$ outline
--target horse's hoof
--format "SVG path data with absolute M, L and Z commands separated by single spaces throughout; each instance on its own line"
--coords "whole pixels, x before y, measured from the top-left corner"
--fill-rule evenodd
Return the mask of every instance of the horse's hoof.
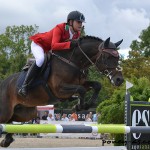
M 3 139 L 0 144 L 1 147 L 8 147 L 14 140 L 15 139 L 11 138 L 7 140 L 5 139 Z
M 8 147 L 9 145 L 8 146 L 5 144 L 5 140 L 2 140 L 0 144 L 1 147 Z

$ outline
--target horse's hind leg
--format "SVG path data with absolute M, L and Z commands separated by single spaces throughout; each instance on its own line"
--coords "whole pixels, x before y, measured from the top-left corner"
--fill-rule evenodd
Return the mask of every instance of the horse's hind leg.
M 8 147 L 14 140 L 12 136 L 14 135 L 11 133 L 7 133 L 4 139 L 1 141 L 0 146 L 3 147 Z
M 14 135 L 11 133 L 7 133 L 4 139 L 0 142 L 0 146 L 3 147 L 8 147 L 14 140 L 12 136 Z M 11 123 L 9 122 L 7 121 L 7 123 Z
M 3 105 L 0 105 L 0 123 L 11 123 L 9 121 L 11 118 L 13 114 L 13 106 L 11 106 L 11 102 L 8 102 L 8 98 L 7 101 L 3 102 L 2 101 Z M 5 139 L 2 140 L 0 144 L 1 147 L 8 147 L 10 144 L 11 143 L 13 142 L 12 134 L 7 134 L 5 138 Z M 3 100 L 6 100 L 4 97 Z
M 17 105 L 14 109 L 14 113 L 12 117 L 9 121 L 9 123 L 13 121 L 22 122 L 28 121 L 34 118 L 34 116 L 35 118 L 37 114 L 36 107 L 26 107 L 21 105 Z M 11 133 L 7 133 L 5 137 L 1 142 L 1 144 L 0 142 L 1 147 L 8 147 L 14 140 L 12 136 L 14 135 Z
M 13 136 L 13 133 L 7 133 L 4 139 L 1 141 L 0 146 L 3 147 L 8 147 L 14 140 L 12 136 Z M 10 121 L 6 123 L 11 123 L 11 121 Z

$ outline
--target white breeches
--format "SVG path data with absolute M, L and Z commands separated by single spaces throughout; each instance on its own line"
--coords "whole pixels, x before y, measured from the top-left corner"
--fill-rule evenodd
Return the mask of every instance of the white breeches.
M 31 50 L 33 54 L 34 58 L 35 56 L 36 64 L 39 68 L 40 67 L 43 65 L 44 61 L 44 52 L 43 48 L 38 45 L 32 41 L 31 46 Z

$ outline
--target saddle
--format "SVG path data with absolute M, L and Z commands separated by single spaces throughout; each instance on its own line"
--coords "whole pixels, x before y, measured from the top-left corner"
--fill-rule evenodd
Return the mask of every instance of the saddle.
M 44 72 L 47 67 L 47 66 L 50 61 L 51 57 L 51 52 L 48 52 L 48 53 L 44 55 L 44 62 L 41 68 L 41 73 Z M 35 59 L 34 58 L 30 58 L 28 59 L 27 60 L 27 61 L 25 65 L 22 70 L 24 71 L 28 71 L 28 70 L 35 61 Z
M 45 57 L 43 65 L 42 65 L 40 74 L 34 79 L 33 79 L 32 83 L 28 86 L 28 90 L 31 89 L 35 88 L 39 85 L 42 85 L 45 90 L 49 96 L 49 97 L 53 97 L 54 99 L 54 96 L 51 91 L 51 90 L 48 85 L 47 83 L 49 75 L 50 75 L 51 69 L 51 52 L 50 52 L 46 54 L 45 53 Z M 17 83 L 17 89 L 18 91 L 21 87 L 24 81 L 29 68 L 30 68 L 33 63 L 35 63 L 35 59 L 31 58 L 30 57 L 27 61 L 26 65 L 23 68 L 18 78 Z
M 60 101 L 62 102 L 64 101 L 60 99 L 55 96 L 54 95 L 52 91 L 47 83 L 49 77 L 51 72 L 51 57 L 53 57 L 53 55 L 57 57 L 59 56 L 55 55 L 54 55 L 51 51 L 46 54 L 45 53 L 45 57 L 44 62 L 41 68 L 40 74 L 35 78 L 33 80 L 30 84 L 29 86 L 28 84 L 28 90 L 33 90 L 31 89 L 38 87 L 36 86 L 42 85 L 42 86 L 47 93 L 49 97 L 49 103 L 51 102 L 51 98 L 52 99 L 56 101 Z M 27 58 L 27 62 L 26 64 L 23 68 L 18 78 L 17 83 L 17 91 L 21 88 L 24 81 L 27 73 L 29 69 L 32 65 L 34 62 L 35 64 L 35 59 L 31 58 L 29 58 L 28 60 Z

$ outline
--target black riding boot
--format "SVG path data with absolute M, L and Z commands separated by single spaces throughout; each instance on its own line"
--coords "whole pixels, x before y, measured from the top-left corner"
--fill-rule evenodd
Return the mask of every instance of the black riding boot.
M 37 66 L 36 63 L 33 63 L 31 67 L 29 69 L 25 78 L 25 80 L 21 88 L 19 89 L 18 94 L 24 97 L 26 97 L 27 93 L 27 89 L 29 84 L 33 81 L 38 74 L 40 70 L 40 67 Z

